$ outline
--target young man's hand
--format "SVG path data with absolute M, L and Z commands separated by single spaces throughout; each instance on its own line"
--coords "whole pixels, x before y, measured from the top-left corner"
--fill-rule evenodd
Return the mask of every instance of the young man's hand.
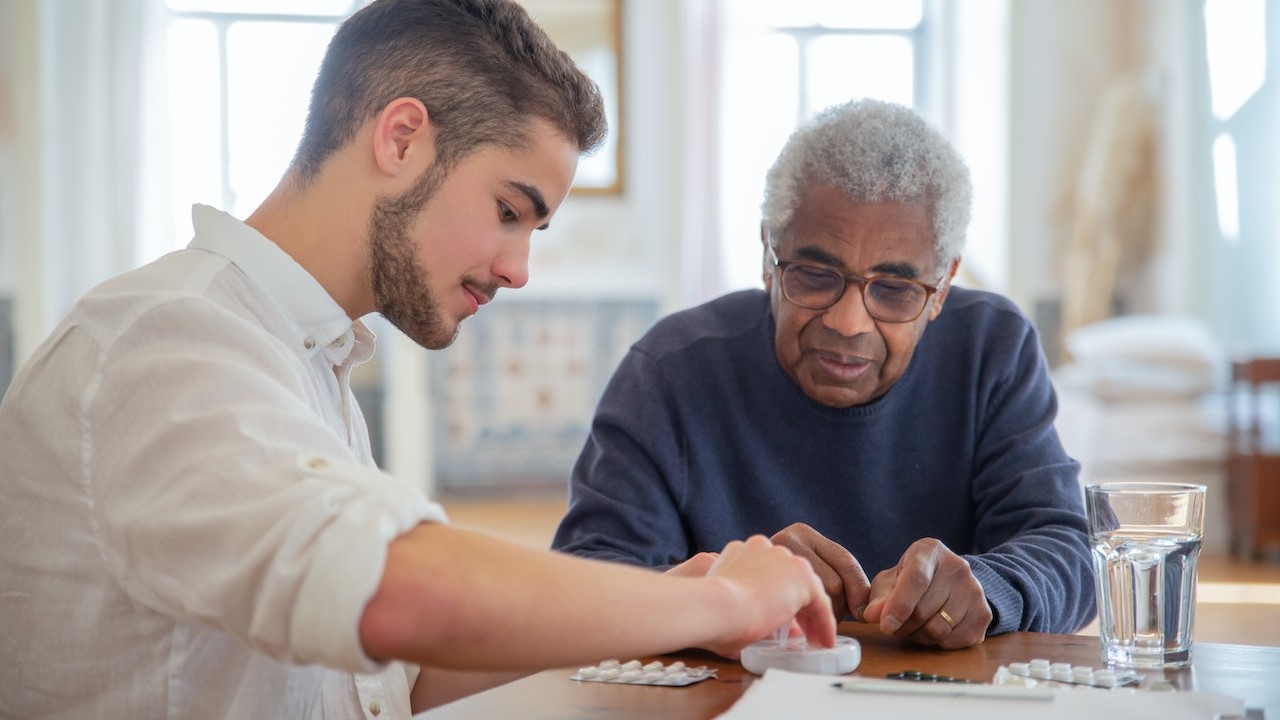
M 774 544 L 758 534 L 744 541 L 731 542 L 720 552 L 706 574 L 706 579 L 726 582 L 730 595 L 729 612 L 742 613 L 729 623 L 736 631 L 730 636 L 708 644 L 706 648 L 726 657 L 737 657 L 741 649 L 751 643 L 771 636 L 778 628 L 796 622 L 811 646 L 829 648 L 834 646 L 836 625 L 829 599 L 811 565 L 785 547 Z

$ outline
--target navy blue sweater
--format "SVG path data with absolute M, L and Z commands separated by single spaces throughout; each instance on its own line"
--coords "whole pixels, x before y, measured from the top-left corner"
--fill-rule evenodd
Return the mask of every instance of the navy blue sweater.
M 773 344 L 774 324 L 766 293 L 758 290 L 738 292 L 663 319 L 629 350 L 607 387 L 571 479 L 569 508 L 552 546 L 577 555 L 663 568 L 755 533 L 769 535 L 800 521 L 852 551 L 870 577 L 895 565 L 912 541 L 934 537 L 969 561 L 994 611 L 989 634 L 1018 630 L 1073 632 L 1093 618 L 1095 602 L 1077 464 L 1066 455 L 1053 427 L 1057 403 L 1034 329 L 1010 301 L 989 293 L 953 288 L 942 312 L 926 330 L 905 373 L 885 395 L 870 404 L 844 409 L 826 407 L 807 397 L 778 364 Z

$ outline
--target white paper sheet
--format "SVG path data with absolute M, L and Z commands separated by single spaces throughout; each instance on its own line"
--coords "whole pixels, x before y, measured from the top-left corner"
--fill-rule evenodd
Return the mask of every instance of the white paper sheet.
M 975 720 L 1045 720 L 1089 718 L 1131 720 L 1138 718 L 1159 718 L 1163 720 L 1209 720 L 1245 717 L 1245 708 L 1241 700 L 1218 694 L 1196 692 L 1078 689 L 1057 689 L 1052 701 L 997 698 L 923 696 L 906 694 L 880 694 L 846 692 L 832 687 L 839 677 L 793 673 L 771 669 L 751 686 L 727 712 L 719 716 L 720 720 L 777 720 L 781 718 L 801 718 L 805 720 L 864 718 Z

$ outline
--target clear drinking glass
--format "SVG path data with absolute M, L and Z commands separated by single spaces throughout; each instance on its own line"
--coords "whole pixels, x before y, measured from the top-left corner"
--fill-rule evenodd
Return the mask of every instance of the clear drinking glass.
M 1085 486 L 1086 504 L 1095 575 L 1102 659 L 1107 663 L 1136 668 L 1174 668 L 1189 665 L 1193 634 L 1197 563 L 1202 541 L 1206 486 L 1193 484 L 1126 482 Z

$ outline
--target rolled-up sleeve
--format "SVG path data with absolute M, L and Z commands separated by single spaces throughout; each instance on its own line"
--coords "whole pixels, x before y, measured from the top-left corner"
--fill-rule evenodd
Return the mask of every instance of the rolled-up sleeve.
M 101 357 L 87 383 L 79 416 L 80 466 L 103 562 L 126 594 L 164 616 L 215 626 L 271 657 L 297 664 L 318 664 L 355 672 L 372 672 L 381 666 L 364 654 L 357 635 L 361 613 L 379 585 L 389 542 L 422 522 L 446 522 L 444 512 L 411 484 L 363 464 L 341 431 L 325 419 L 325 403 L 332 404 L 308 377 L 308 360 L 257 324 L 211 303 L 181 299 L 155 307 L 131 324 L 119 338 L 95 338 Z

